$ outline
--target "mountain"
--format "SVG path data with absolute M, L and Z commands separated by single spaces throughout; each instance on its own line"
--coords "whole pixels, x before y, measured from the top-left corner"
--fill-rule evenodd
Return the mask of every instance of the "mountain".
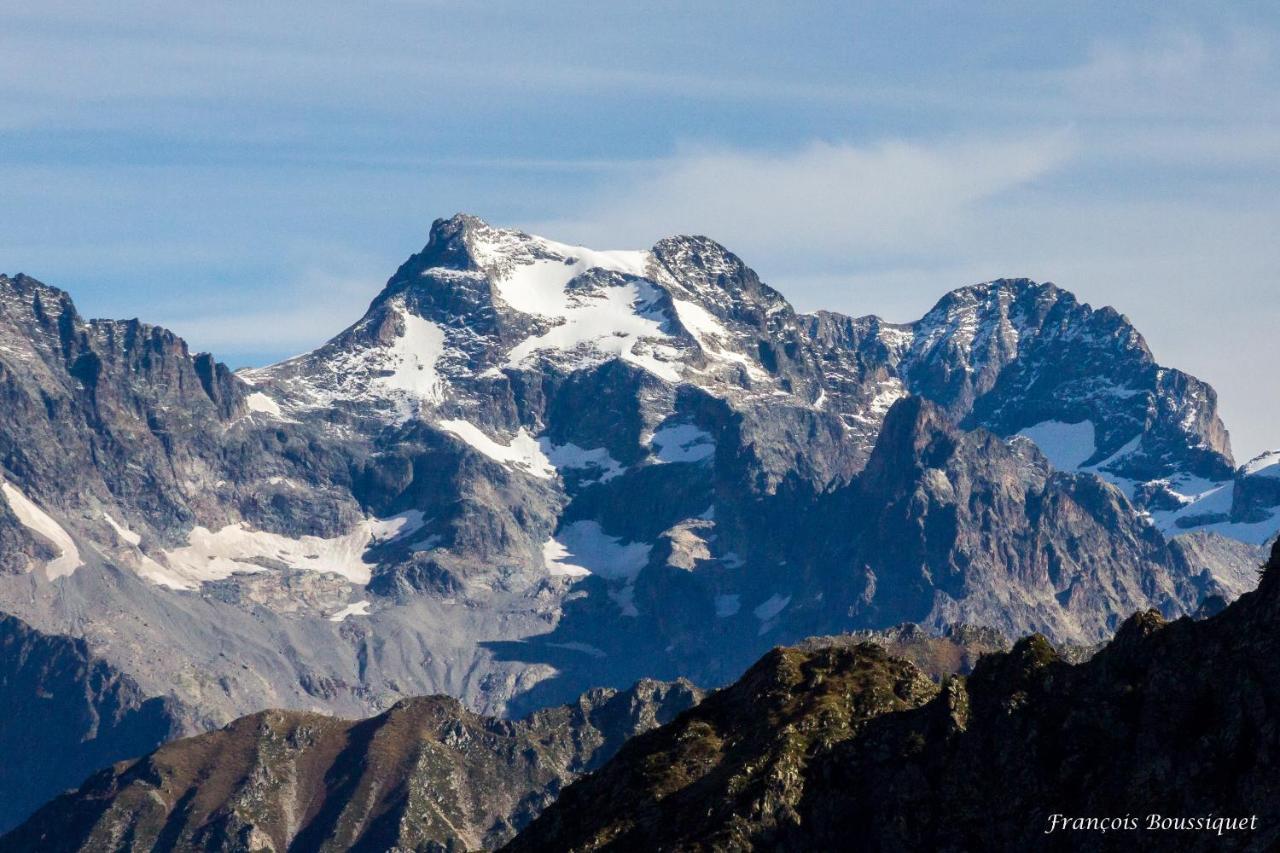
M 517 722 L 478 716 L 444 696 L 403 700 L 376 718 L 355 722 L 305 712 L 267 711 L 237 720 L 225 728 L 169 744 L 143 758 L 120 763 L 90 777 L 80 789 L 55 799 L 0 842 L 4 850 L 78 851 L 223 850 L 490 850 L 522 828 L 572 780 L 600 765 L 633 735 L 667 722 L 702 698 L 692 684 L 644 682 L 626 691 L 593 690 L 571 705 L 544 710 Z
M 552 801 L 569 781 L 602 765 L 631 736 L 669 722 L 703 698 L 703 692 L 687 682 L 664 683 L 645 680 L 624 691 L 593 689 L 566 706 L 545 709 L 515 722 L 477 716 L 447 696 L 404 699 L 383 715 L 356 723 L 313 713 L 269 711 L 238 719 L 219 731 L 174 741 L 139 759 L 127 760 L 91 776 L 80 767 L 79 789 L 59 796 L 0 844 L 0 849 L 78 850 L 266 847 L 272 849 L 382 848 L 378 845 L 448 849 L 491 848 L 509 839 Z M 889 630 L 809 639 L 801 647 L 809 651 L 872 643 L 912 662 L 933 681 L 970 671 L 981 655 L 1010 648 L 1007 639 L 990 629 L 955 624 L 937 636 L 911 624 Z
M 0 616 L 0 706 L 5 709 L 5 722 L 0 727 L 0 789 L 6 793 L 0 800 L 0 833 L 12 828 L 52 795 L 79 783 L 91 772 L 124 756 L 147 753 L 185 729 L 186 712 L 171 699 L 147 696 L 129 677 L 91 654 L 82 640 L 41 634 L 19 620 L 9 616 Z
M 1271 709 L 1280 697 L 1280 543 L 1259 586 L 1213 618 L 1167 622 L 1152 610 L 1126 620 L 1114 640 L 1084 664 L 1070 665 L 1039 635 L 1021 640 L 1011 651 L 982 657 L 971 676 L 936 685 L 877 646 L 774 650 L 737 681 L 666 726 L 635 738 L 600 770 L 571 787 L 505 850 L 790 850 L 845 849 L 853 840 L 864 850 L 1271 850 L 1280 844 L 1280 832 L 1269 820 L 1280 808 L 1274 784 L 1280 732 Z M 1085 828 L 1087 819 L 1108 819 L 1108 832 Z
M 413 695 L 450 694 L 476 713 L 513 716 L 571 701 L 591 686 L 623 687 L 645 677 L 728 684 L 768 648 L 810 636 L 920 622 L 933 631 L 958 621 L 1090 647 L 1134 610 L 1155 607 L 1169 618 L 1234 598 L 1252 585 L 1262 543 L 1280 526 L 1271 456 L 1236 468 L 1211 387 L 1155 362 L 1141 337 L 1117 311 L 1089 307 L 1054 285 L 1007 279 L 953 291 L 916 324 L 797 312 L 732 253 L 705 237 L 668 237 L 647 251 L 594 252 L 458 216 L 434 223 L 426 247 L 404 263 L 358 321 L 319 349 L 274 366 L 235 373 L 167 331 L 138 321 L 84 320 L 66 293 L 22 275 L 0 280 L 0 609 L 44 635 L 72 637 L 146 696 L 183 708 L 175 734 L 196 734 L 267 707 L 366 717 Z

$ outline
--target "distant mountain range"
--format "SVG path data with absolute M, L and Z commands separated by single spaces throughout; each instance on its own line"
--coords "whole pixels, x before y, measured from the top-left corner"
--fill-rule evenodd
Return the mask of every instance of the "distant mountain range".
M 274 366 L 235 373 L 166 330 L 137 321 L 83 320 L 67 294 L 22 275 L 0 278 L 0 605 L 22 635 L 76 641 L 75 653 L 128 686 L 126 706 L 163 703 L 145 735 L 106 749 L 102 728 L 67 730 L 42 797 L 82 779 L 85 762 L 127 757 L 175 734 L 195 734 L 268 707 L 363 718 L 412 695 L 449 694 L 474 713 L 515 716 L 567 703 L 592 687 L 628 688 L 641 677 L 725 685 L 770 647 L 817 635 L 917 623 L 935 631 L 962 622 L 1084 646 L 1105 640 L 1132 612 L 1154 607 L 1169 619 L 1252 588 L 1265 543 L 1280 529 L 1280 454 L 1236 466 L 1208 384 L 1155 362 L 1139 333 L 1114 309 L 1094 309 L 1052 285 L 1007 279 L 952 291 L 920 321 L 905 326 L 829 313 L 800 314 L 729 251 L 705 237 L 669 237 L 647 251 L 600 253 L 458 217 L 435 222 L 426 247 L 403 264 L 359 321 L 319 349 Z M 56 680 L 52 670 L 10 701 L 32 714 Z

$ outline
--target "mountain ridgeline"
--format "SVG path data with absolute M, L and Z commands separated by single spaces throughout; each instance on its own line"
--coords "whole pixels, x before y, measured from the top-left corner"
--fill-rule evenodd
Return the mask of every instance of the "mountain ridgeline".
M 874 645 L 773 650 L 732 686 L 718 692 L 671 724 L 634 739 L 602 770 L 573 785 L 505 850 L 513 852 L 551 850 L 817 850 L 930 851 L 1274 850 L 1280 842 L 1280 798 L 1273 783 L 1280 754 L 1280 727 L 1272 713 L 1280 694 L 1280 543 L 1258 588 L 1210 619 L 1167 622 L 1155 611 L 1135 614 L 1122 625 L 1114 640 L 1085 663 L 1071 666 L 1039 635 L 1024 638 L 1011 651 L 982 657 L 972 675 L 936 684 Z M 1087 823 L 1105 819 L 1108 832 Z
M 170 734 L 197 734 L 266 708 L 367 718 L 416 695 L 450 694 L 472 713 L 512 717 L 568 703 L 592 687 L 626 688 L 644 677 L 716 687 L 733 681 L 767 649 L 813 636 L 917 624 L 935 633 L 960 622 L 1082 647 L 1104 641 L 1132 612 L 1152 608 L 1171 619 L 1252 589 L 1264 546 L 1280 527 L 1280 453 L 1236 465 L 1209 385 L 1156 362 L 1141 336 L 1118 311 L 1088 306 L 1052 284 L 1006 279 L 954 290 L 914 324 L 795 310 L 736 256 L 707 237 L 670 237 L 643 251 L 600 251 L 562 244 L 460 215 L 434 223 L 426 246 L 398 269 L 361 319 L 316 350 L 273 366 L 233 372 L 168 331 L 139 321 L 84 320 L 66 293 L 23 275 L 0 277 L 0 611 L 42 636 L 71 638 L 140 697 L 174 709 Z M 62 739 L 61 760 L 128 758 L 130 746 L 91 754 L 92 730 Z M 23 708 L 41 708 L 37 683 Z
M 5 850 L 76 851 L 229 851 L 462 850 L 493 849 L 529 822 L 574 778 L 603 764 L 629 737 L 668 721 L 700 700 L 701 692 L 687 683 L 642 682 L 627 691 L 593 690 L 571 705 L 547 709 L 516 722 L 486 718 L 466 711 L 455 699 L 441 696 L 403 700 L 378 717 L 356 722 L 305 712 L 268 711 L 245 717 L 220 730 L 173 742 L 140 760 L 124 762 L 90 777 L 81 788 L 56 799 L 0 843 Z

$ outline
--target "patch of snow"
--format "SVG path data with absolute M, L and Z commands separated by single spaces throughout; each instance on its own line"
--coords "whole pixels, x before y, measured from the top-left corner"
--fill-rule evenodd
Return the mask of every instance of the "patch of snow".
M 785 596 L 776 593 L 768 599 L 756 607 L 753 612 L 757 619 L 761 621 L 767 621 L 773 619 L 778 616 L 789 603 L 791 599 L 791 595 Z
M 713 315 L 697 303 L 687 300 L 673 299 L 672 303 L 674 307 L 679 321 L 691 334 L 707 356 L 714 360 L 742 365 L 753 379 L 766 382 L 769 376 L 748 357 L 723 346 L 734 338 L 732 333 Z
M 319 408 L 341 401 L 388 401 L 401 422 L 418 415 L 423 405 L 439 403 L 446 394 L 446 382 L 438 370 L 438 363 L 446 348 L 445 330 L 437 324 L 418 316 L 407 307 L 401 296 L 387 301 L 386 308 L 400 320 L 399 334 L 390 341 L 375 340 L 372 345 L 337 349 L 327 346 L 268 367 L 241 371 L 236 374 L 251 384 L 275 380 L 289 389 L 291 407 Z M 367 315 L 355 328 L 366 333 L 374 319 Z M 256 397 L 258 410 L 266 410 L 267 403 Z M 303 369 L 302 375 L 292 376 L 292 370 Z
M 543 551 L 550 573 L 554 575 L 584 576 L 591 573 L 610 580 L 633 580 L 642 568 L 647 564 L 652 546 L 648 543 L 638 542 L 623 544 L 619 538 L 605 534 L 599 523 L 593 520 L 572 522 L 544 544 Z
M 900 327 L 881 324 L 877 330 L 877 337 L 892 354 L 899 355 L 911 347 L 915 337 L 914 331 L 909 327 Z
M 763 635 L 773 628 L 777 623 L 777 616 L 787 607 L 791 600 L 791 595 L 783 596 L 775 594 L 755 608 L 752 612 L 760 622 L 759 635 Z
M 741 596 L 737 594 L 724 594 L 715 597 L 715 612 L 717 617 L 722 618 L 727 618 L 736 615 L 740 609 L 740 600 Z
M 410 549 L 415 552 L 429 551 L 437 547 L 443 540 L 443 536 L 439 534 L 431 534 L 426 537 L 411 544 Z
M 879 384 L 877 391 L 870 403 L 870 410 L 881 419 L 896 402 L 909 394 L 898 377 L 892 377 Z
M 361 523 L 369 530 L 371 538 L 371 544 L 382 544 L 405 537 L 420 530 L 425 524 L 423 513 L 418 510 L 408 510 L 385 518 L 368 518 Z
M 680 323 L 689 331 L 692 336 L 705 346 L 705 341 L 710 338 L 728 339 L 731 333 L 709 312 L 697 303 L 688 300 L 672 299 Z
M 538 478 L 549 479 L 556 475 L 555 467 L 544 453 L 538 441 L 521 426 L 510 444 L 501 444 L 488 436 L 476 426 L 468 421 L 455 419 L 437 422 L 440 428 L 456 436 L 474 449 L 496 461 L 509 465 Z
M 49 580 L 72 575 L 76 569 L 84 565 L 77 547 L 66 530 L 17 488 L 8 482 L 2 482 L 0 488 L 10 508 L 21 523 L 30 530 L 52 543 L 59 551 L 59 555 L 45 564 L 45 570 Z
M 1245 476 L 1260 476 L 1280 478 L 1280 450 L 1272 450 L 1261 454 L 1244 465 L 1242 472 Z
M 129 546 L 129 550 L 117 556 L 125 564 L 131 566 L 140 577 L 154 584 L 180 590 L 196 588 L 197 584 L 165 567 L 140 549 L 141 536 L 119 523 L 109 514 L 104 512 L 103 517 L 122 540 Z
M 687 462 L 698 462 L 712 457 L 716 450 L 713 436 L 693 424 L 682 423 L 665 425 L 655 432 L 648 443 L 654 448 L 656 460 L 662 463 Z
M 874 394 L 869 402 L 865 413 L 857 413 L 841 416 L 850 418 L 863 424 L 880 424 L 889 410 L 896 402 L 909 394 L 899 377 L 891 377 L 879 382 Z
M 443 382 L 436 369 L 437 363 L 445 348 L 445 333 L 440 326 L 397 305 L 404 328 L 402 335 L 396 338 L 385 358 L 385 366 L 392 374 L 380 377 L 376 380 L 391 390 L 404 392 L 412 397 L 431 402 L 439 402 L 444 396 Z
M 556 469 L 595 469 L 599 471 L 596 481 L 605 482 L 624 473 L 624 466 L 612 457 L 606 448 L 584 449 L 572 443 L 556 446 L 547 439 L 541 438 L 538 443 L 544 455 Z
M 1256 545 L 1262 545 L 1271 540 L 1280 529 L 1280 512 L 1273 513 L 1270 517 L 1256 522 L 1233 522 L 1229 520 L 1234 498 L 1234 481 L 1226 481 L 1217 483 L 1199 478 L 1187 477 L 1170 482 L 1169 487 L 1184 502 L 1181 507 L 1171 510 L 1157 510 L 1150 512 L 1151 520 L 1166 537 L 1189 532 L 1216 532 L 1226 537 Z M 1228 519 L 1204 524 L 1193 523 L 1199 517 L 1222 517 Z
M 1249 523 L 1225 521 L 1196 526 L 1186 530 L 1178 529 L 1167 531 L 1170 535 L 1186 532 L 1214 532 L 1226 537 L 1254 545 L 1264 545 L 1274 539 L 1280 531 L 1280 513 L 1274 513 L 1268 518 L 1261 521 Z
M 1035 443 L 1054 468 L 1063 471 L 1077 471 L 1096 451 L 1094 423 L 1088 420 L 1070 424 L 1051 419 L 1021 430 L 1017 434 L 1029 439 Z
M 276 401 L 263 392 L 256 391 L 246 396 L 245 401 L 248 408 L 251 412 L 264 413 L 278 418 L 282 417 L 282 410 Z
M 602 269 L 642 278 L 651 255 L 645 251 L 601 251 L 563 244 L 541 238 L 493 229 L 475 241 L 473 248 L 480 265 L 488 267 L 501 299 L 519 312 L 553 318 L 564 318 L 572 310 L 565 286 L 574 278 L 591 269 Z
M 161 552 L 167 567 L 167 582 L 157 579 L 157 583 L 189 589 L 196 588 L 204 581 L 218 580 L 237 573 L 258 573 L 268 571 L 272 565 L 283 564 L 295 570 L 337 574 L 361 586 L 369 582 L 373 565 L 364 561 L 364 554 L 369 547 L 409 535 L 422 527 L 422 513 L 414 510 L 384 519 L 365 519 L 349 533 L 331 538 L 308 536 L 295 538 L 250 528 L 247 523 L 231 524 L 215 532 L 199 525 L 190 532 L 186 546 Z
M 641 350 L 642 339 L 659 339 L 668 337 L 662 330 L 663 317 L 656 306 L 658 291 L 648 282 L 634 279 L 593 292 L 574 295 L 572 304 L 564 307 L 560 316 L 562 321 L 542 334 L 529 337 L 510 350 L 506 367 L 515 368 L 528 358 L 541 351 L 564 353 L 582 352 L 594 358 L 614 356 L 672 382 L 679 381 L 679 373 L 674 364 L 656 358 L 653 353 Z
M 485 274 L 478 270 L 460 270 L 437 266 L 425 269 L 420 273 L 420 277 L 426 277 L 444 280 L 462 280 L 475 281 L 485 279 Z
M 587 568 L 568 562 L 572 555 L 568 548 L 553 537 L 543 542 L 542 551 L 544 562 L 548 570 L 548 574 L 552 576 L 583 577 L 592 574 Z
M 141 540 L 141 536 L 119 523 L 109 514 L 104 512 L 103 517 L 116 533 L 121 540 L 132 546 L 138 546 Z
M 634 583 L 629 583 L 622 587 L 610 589 L 608 592 L 610 599 L 616 603 L 622 615 L 628 617 L 638 617 L 639 613 L 634 603 Z
M 370 601 L 360 601 L 347 605 L 328 618 L 332 622 L 342 622 L 350 616 L 368 616 L 371 605 Z
M 672 382 L 679 381 L 676 366 L 657 357 L 663 348 L 644 342 L 670 337 L 661 330 L 666 319 L 657 303 L 661 294 L 645 277 L 652 255 L 644 251 L 600 251 L 560 243 L 512 231 L 485 227 L 473 231 L 472 251 L 478 264 L 487 271 L 500 299 L 516 311 L 556 321 L 547 332 L 526 339 L 509 352 L 507 366 L 513 368 L 534 354 L 545 351 L 581 355 L 584 365 L 609 357 L 617 357 Z M 589 293 L 566 288 L 570 282 L 592 269 L 614 274 L 615 284 Z

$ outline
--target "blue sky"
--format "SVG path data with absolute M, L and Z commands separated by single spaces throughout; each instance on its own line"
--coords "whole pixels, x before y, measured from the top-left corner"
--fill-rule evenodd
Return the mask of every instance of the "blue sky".
M 803 310 L 819 308 L 913 320 L 950 288 L 1003 275 L 1053 280 L 1095 304 L 1113 304 L 1135 321 L 1162 362 L 1197 373 L 1217 386 L 1239 458 L 1280 444 L 1280 34 L 1280 13 L 1273 3 L 633 3 L 30 3 L 0 2 L 0 271 L 23 271 L 71 291 L 86 316 L 133 316 L 165 324 L 234 365 L 261 363 L 312 347 L 354 320 L 403 258 L 423 245 L 431 220 L 461 210 L 560 239 L 605 248 L 646 246 L 667 233 L 704 232 L 727 244 Z

